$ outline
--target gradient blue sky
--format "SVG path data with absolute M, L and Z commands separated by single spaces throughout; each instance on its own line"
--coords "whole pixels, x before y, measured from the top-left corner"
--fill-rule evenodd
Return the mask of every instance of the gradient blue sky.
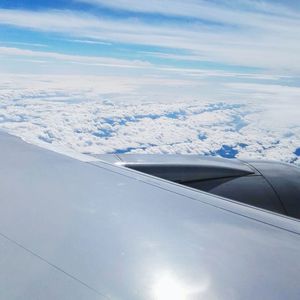
M 135 81 L 140 94 L 147 89 L 152 91 L 152 96 L 163 97 L 195 97 L 200 96 L 221 98 L 252 95 L 257 97 L 257 90 L 263 91 L 258 97 L 278 91 L 288 97 L 298 93 L 300 69 L 300 1 L 271 1 L 227 0 L 213 1 L 191 0 L 154 0 L 150 1 L 130 0 L 45 0 L 41 1 L 25 0 L 3 0 L 0 4 L 0 74 L 73 75 L 103 77 L 110 78 L 111 84 L 118 86 L 118 82 L 126 78 L 131 80 L 131 86 Z

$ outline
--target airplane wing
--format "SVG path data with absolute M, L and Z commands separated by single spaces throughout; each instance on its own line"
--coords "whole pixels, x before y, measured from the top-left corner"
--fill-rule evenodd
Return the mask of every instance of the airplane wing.
M 0 299 L 16 299 L 156 299 L 178 299 L 300 299 L 300 222 L 294 219 L 243 204 L 172 182 L 94 158 L 82 161 L 28 144 L 16 137 L 0 133 Z

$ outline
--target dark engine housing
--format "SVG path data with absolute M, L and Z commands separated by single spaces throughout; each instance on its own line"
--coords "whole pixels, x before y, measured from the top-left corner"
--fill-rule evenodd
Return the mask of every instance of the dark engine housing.
M 264 161 L 256 160 L 242 161 L 234 159 L 228 159 L 195 155 L 146 155 L 125 154 L 112 156 L 102 155 L 98 156 L 100 159 L 123 165 L 123 166 L 168 180 L 217 195 L 288 216 L 300 219 L 300 168 L 292 165 L 274 161 Z

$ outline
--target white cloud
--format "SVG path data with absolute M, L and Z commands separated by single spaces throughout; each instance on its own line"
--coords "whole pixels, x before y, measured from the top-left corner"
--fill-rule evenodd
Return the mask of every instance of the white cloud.
M 296 13 L 278 15 L 252 12 L 246 10 L 241 12 L 213 4 L 203 2 L 197 11 L 204 13 L 207 9 L 212 12 L 207 14 L 207 19 L 214 21 L 226 19 L 228 27 L 210 26 L 197 21 L 191 22 L 175 23 L 171 21 L 167 21 L 159 23 L 149 23 L 145 20 L 140 18 L 127 18 L 111 19 L 72 11 L 54 10 L 37 12 L 33 11 L 0 9 L 0 23 L 40 31 L 57 32 L 72 38 L 114 43 L 124 43 L 148 45 L 171 48 L 188 52 L 185 54 L 201 57 L 205 60 L 229 64 L 264 68 L 289 73 L 300 73 L 300 58 L 298 54 L 300 50 L 300 43 L 298 38 L 300 25 L 300 18 L 293 17 Z M 175 4 L 174 9 L 178 10 Z
M 44 48 L 45 47 L 49 47 L 45 44 L 36 43 L 24 42 L 16 42 L 6 41 L 4 42 L 0 41 L 0 44 L 3 44 L 4 46 L 9 45 L 14 45 L 36 47 L 40 47 Z
M 58 74 L 59 72 L 59 64 L 61 67 L 61 63 L 68 63 L 79 64 L 96 67 L 125 68 L 144 69 L 144 76 L 150 73 L 161 73 L 162 72 L 166 75 L 172 73 L 177 74 L 177 80 L 173 79 L 176 84 L 180 85 L 185 82 L 183 77 L 198 77 L 193 83 L 190 79 L 189 84 L 196 84 L 196 80 L 200 78 L 216 77 L 249 79 L 264 80 L 279 80 L 288 76 L 284 75 L 280 75 L 263 73 L 227 72 L 229 71 L 190 68 L 165 66 L 154 65 L 146 61 L 136 60 L 117 59 L 110 57 L 92 56 L 72 55 L 53 52 L 31 50 L 11 47 L 6 47 L 0 46 L 0 56 L 11 57 L 18 61 L 23 61 L 39 63 L 55 62 L 58 63 Z M 160 56 L 159 52 L 152 55 Z M 180 58 L 180 54 L 175 57 Z
M 212 1 L 194 0 L 179 1 L 181 0 L 154 0 L 150 1 L 128 0 L 117 0 L 113 1 L 107 0 L 75 0 L 75 2 L 89 3 L 90 4 L 104 6 L 114 9 L 134 12 L 151 13 L 156 13 L 168 16 L 177 16 L 193 18 L 232 25 L 271 28 L 285 28 L 286 23 L 291 23 L 299 18 L 299 13 L 298 13 L 291 9 L 277 4 L 269 4 L 258 1 L 235 1 L 234 5 L 228 1 L 219 1 L 217 4 Z
M 258 100 L 265 104 L 267 102 L 271 103 L 272 105 L 276 106 L 276 104 L 282 104 L 286 103 L 287 107 L 291 104 L 296 108 L 299 104 L 300 87 L 295 86 L 291 86 L 276 84 L 247 83 L 238 83 L 226 83 L 225 85 L 231 90 L 237 91 L 241 94 L 246 94 L 254 100 Z
M 294 152 L 300 145 L 300 133 L 299 114 L 294 100 L 283 99 L 273 104 L 271 94 L 264 102 L 250 101 L 232 102 L 202 101 L 198 100 L 186 102 L 175 101 L 168 103 L 159 103 L 155 101 L 144 103 L 140 101 L 133 103 L 118 101 L 106 101 L 101 91 L 108 92 L 109 79 L 92 77 L 86 79 L 85 85 L 76 88 L 81 77 L 55 78 L 48 76 L 38 78 L 40 83 L 31 87 L 27 84 L 34 79 L 37 83 L 37 77 L 19 77 L 20 84 L 16 84 L 16 78 L 8 77 L 2 77 L 0 81 L 1 98 L 0 107 L 0 127 L 34 144 L 68 153 L 72 150 L 78 153 L 91 153 L 96 154 L 114 152 L 118 150 L 129 151 L 137 153 L 191 153 L 208 154 L 217 153 L 225 145 L 239 152 L 237 157 L 266 158 L 299 163 L 299 159 Z M 131 80 L 122 78 L 119 87 L 113 83 L 109 84 L 112 91 L 115 87 L 122 95 L 131 91 L 138 97 L 137 91 Z M 288 87 L 282 87 L 286 92 Z
M 91 40 L 83 39 L 82 40 L 78 39 L 66 39 L 66 41 L 68 41 L 77 43 L 88 44 L 103 45 L 112 45 L 112 43 L 100 41 Z
M 103 66 L 122 68 L 139 68 L 146 67 L 150 66 L 150 63 L 136 60 L 127 60 L 105 57 L 100 57 L 73 55 L 63 54 L 54 52 L 38 51 L 8 47 L 0 47 L 0 55 L 13 56 L 22 57 L 47 58 L 54 59 L 66 62 L 89 64 Z

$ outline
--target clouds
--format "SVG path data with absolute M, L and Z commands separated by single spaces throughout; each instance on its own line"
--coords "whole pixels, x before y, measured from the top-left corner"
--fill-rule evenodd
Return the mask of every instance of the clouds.
M 297 150 L 299 146 L 300 42 L 299 37 L 300 11 L 297 6 L 289 6 L 285 1 L 248 1 L 154 0 L 150 1 L 126 0 L 79 0 L 38 4 L 26 1 L 18 8 L 0 7 L 0 127 L 22 137 L 31 142 L 48 147 L 71 149 L 78 152 L 103 153 L 113 152 L 188 153 L 217 154 L 275 158 L 287 161 L 298 161 Z
M 80 75 L 83 79 L 77 83 L 84 89 L 89 76 L 107 76 L 111 82 L 118 84 L 119 77 L 137 83 L 139 89 L 135 96 L 131 93 L 130 97 L 136 100 L 163 101 L 199 99 L 232 100 L 236 99 L 261 100 L 263 96 L 273 94 L 274 98 L 287 98 L 294 86 L 299 86 L 300 61 L 300 42 L 298 36 L 300 25 L 299 11 L 283 5 L 250 1 L 239 1 L 234 5 L 228 1 L 151 1 L 121 0 L 115 1 L 97 0 L 73 1 L 81 4 L 68 7 L 41 7 L 37 10 L 25 9 L 0 9 L 0 34 L 2 25 L 5 39 L 0 43 L 0 52 L 1 74 L 31 74 Z M 11 40 L 10 36 L 5 36 L 6 30 L 11 31 L 11 36 L 19 36 L 20 40 Z M 262 86 L 266 89 L 269 83 L 269 89 L 278 92 L 254 91 Z M 283 86 L 287 86 L 288 94 L 284 92 Z M 147 84 L 140 84 L 143 79 Z M 40 84 L 32 81 L 31 85 Z M 37 49 L 37 45 L 45 45 Z M 123 100 L 129 95 L 124 94 Z M 296 96 L 291 96 L 297 101 Z
M 199 1 L 191 0 L 184 1 L 176 0 L 166 0 L 162 1 L 158 0 L 147 1 L 129 0 L 118 0 L 114 1 L 104 0 L 75 0 L 75 2 L 88 3 L 97 6 L 110 8 L 114 10 L 142 13 L 155 14 L 160 14 L 166 17 L 178 17 L 193 18 L 199 20 L 204 20 L 210 22 L 223 23 L 223 25 L 233 25 L 257 27 L 265 26 L 268 21 L 296 20 L 299 15 L 292 9 L 283 5 L 258 1 L 237 1 L 233 4 L 228 1 L 217 1 L 219 2 L 198 0 Z M 275 24 L 269 21 L 269 26 L 278 27 L 280 23 Z
M 37 11 L 0 9 L 0 23 L 12 26 L 38 31 L 57 33 L 70 37 L 75 37 L 74 40 L 86 39 L 95 42 L 131 44 L 136 45 L 133 51 L 137 51 L 138 45 L 173 49 L 165 52 L 172 54 L 174 50 L 184 52 L 187 57 L 199 57 L 204 61 L 209 61 L 231 65 L 262 68 L 278 72 L 288 72 L 299 73 L 300 64 L 299 57 L 300 43 L 298 39 L 298 29 L 300 25 L 300 12 L 276 5 L 268 4 L 263 5 L 259 2 L 252 2 L 242 1 L 240 5 L 232 6 L 225 1 L 218 4 L 206 1 L 131 1 L 85 0 L 95 5 L 102 5 L 118 11 L 123 10 L 140 13 L 162 14 L 164 16 L 157 21 L 155 16 L 148 18 L 143 15 L 127 15 L 123 17 L 116 17 L 109 14 L 97 13 L 97 11 L 93 14 L 78 10 L 47 9 Z M 189 19 L 169 19 L 170 16 L 179 16 L 186 17 Z
M 79 63 L 100 66 L 114 67 L 121 68 L 140 68 L 150 66 L 151 64 L 146 62 L 135 60 L 130 61 L 130 60 L 110 58 L 108 57 L 90 56 L 70 55 L 53 52 L 41 51 L 36 51 L 24 49 L 15 48 L 11 47 L 0 47 L 0 55 L 13 56 L 23 57 L 38 58 L 42 58 L 53 59 L 65 62 Z
M 19 136 L 29 142 L 64 153 L 74 152 L 95 154 L 104 153 L 178 153 L 187 154 L 196 153 L 208 155 L 222 155 L 226 157 L 236 156 L 242 158 L 262 158 L 275 159 L 290 162 L 299 163 L 297 151 L 299 147 L 300 133 L 300 127 L 297 115 L 297 110 L 292 101 L 288 103 L 278 102 L 275 107 L 270 100 L 259 103 L 255 101 L 247 102 L 228 101 L 224 102 L 212 101 L 174 101 L 170 103 L 144 102 L 138 101 L 134 102 L 122 101 L 122 97 L 115 95 L 118 100 L 108 101 L 103 99 L 107 88 L 105 78 L 89 78 L 90 85 L 86 89 L 74 88 L 77 84 L 76 77 L 70 77 L 69 81 L 62 77 L 56 78 L 47 76 L 39 79 L 41 85 L 31 88 L 20 78 L 21 85 L 14 91 L 14 81 L 10 78 L 1 78 L 0 90 L 3 97 L 0 103 L 0 128 Z M 134 87 L 130 81 L 123 81 L 124 86 L 115 91 L 122 95 L 132 92 L 136 93 L 137 86 Z M 34 78 L 27 78 L 28 82 Z M 100 85 L 102 79 L 104 85 Z

